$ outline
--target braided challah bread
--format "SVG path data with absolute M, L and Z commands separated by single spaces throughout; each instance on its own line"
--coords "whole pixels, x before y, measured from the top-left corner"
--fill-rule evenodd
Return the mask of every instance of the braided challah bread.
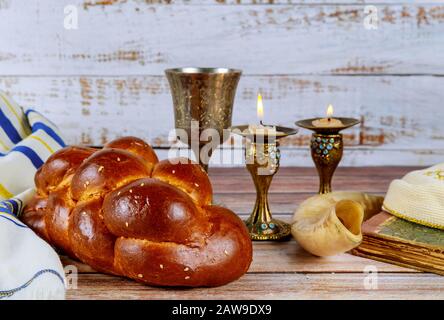
M 212 187 L 205 171 L 198 165 L 187 159 L 178 159 L 159 161 L 150 146 L 140 139 L 127 137 L 110 142 L 101 150 L 79 147 L 68 147 L 52 155 L 38 171 L 35 177 L 37 195 L 25 210 L 21 219 L 43 238 L 72 257 L 77 258 L 99 271 L 128 277 L 147 284 L 165 286 L 218 286 L 237 279 L 247 271 L 252 259 L 252 244 L 245 225 L 232 211 L 212 204 Z

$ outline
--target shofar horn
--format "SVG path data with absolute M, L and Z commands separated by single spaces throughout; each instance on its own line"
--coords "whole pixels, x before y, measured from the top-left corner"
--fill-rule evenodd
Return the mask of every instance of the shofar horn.
M 334 192 L 327 194 L 314 196 L 304 201 L 295 213 L 293 219 L 291 231 L 293 236 L 302 247 L 307 251 L 318 256 L 329 256 L 349 251 L 360 244 L 362 240 L 361 226 L 363 221 L 380 212 L 383 200 L 383 197 L 376 196 L 355 192 Z

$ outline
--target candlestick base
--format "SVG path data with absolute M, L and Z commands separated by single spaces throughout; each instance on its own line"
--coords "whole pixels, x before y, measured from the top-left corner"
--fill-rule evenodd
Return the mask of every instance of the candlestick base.
M 247 227 L 249 231 L 250 237 L 253 240 L 265 241 L 268 240 L 283 240 L 287 239 L 290 235 L 291 230 L 291 226 L 284 222 L 277 219 L 272 219 L 267 222 L 258 220 L 254 222 L 254 217 L 260 215 L 254 212 L 249 219 L 245 221 Z
M 251 215 L 245 222 L 252 240 L 283 240 L 289 237 L 291 229 L 290 225 L 282 221 L 273 218 L 269 208 L 268 199 L 268 192 L 273 176 L 277 173 L 280 163 L 280 156 L 279 143 L 278 139 L 296 133 L 294 129 L 282 127 L 276 127 L 277 134 L 270 136 L 260 136 L 248 131 L 246 126 L 232 127 L 233 132 L 242 135 L 247 138 L 245 153 L 246 166 L 252 177 L 256 190 L 256 200 L 254 208 Z
M 337 127 L 319 126 L 312 124 L 319 120 L 318 118 L 315 119 L 307 119 L 296 122 L 297 126 L 314 131 L 310 144 L 311 154 L 317 169 L 320 181 L 319 194 L 323 194 L 330 193 L 332 190 L 331 184 L 332 178 L 337 167 L 342 158 L 343 152 L 343 139 L 342 134 L 339 133 L 340 131 L 351 127 L 359 123 L 359 120 L 351 118 L 335 118 L 343 125 Z
M 280 153 L 278 141 L 269 143 L 255 143 L 247 140 L 246 153 L 246 166 L 252 177 L 255 185 L 257 194 L 255 206 L 249 219 L 245 222 L 249 231 L 252 240 L 281 240 L 289 236 L 291 227 L 289 225 L 281 221 L 272 218 L 268 202 L 268 192 L 273 176 L 278 172 L 280 161 Z

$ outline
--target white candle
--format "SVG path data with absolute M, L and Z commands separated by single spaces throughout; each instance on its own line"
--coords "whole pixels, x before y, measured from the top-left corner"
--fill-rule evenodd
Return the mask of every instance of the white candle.
M 249 132 L 255 135 L 276 135 L 276 126 L 272 126 L 266 125 L 263 124 L 264 110 L 262 98 L 261 94 L 259 92 L 257 99 L 257 117 L 259 121 L 259 124 L 250 124 L 248 127 Z
M 330 104 L 327 109 L 327 118 L 318 119 L 313 121 L 312 120 L 312 125 L 316 127 L 327 128 L 333 128 L 342 127 L 343 123 L 338 119 L 332 118 L 334 110 L 332 105 Z

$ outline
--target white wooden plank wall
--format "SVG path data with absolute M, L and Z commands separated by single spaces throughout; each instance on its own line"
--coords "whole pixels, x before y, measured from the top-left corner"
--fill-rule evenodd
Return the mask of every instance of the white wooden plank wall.
M 173 126 L 172 104 L 167 82 L 163 75 L 163 69 L 178 66 L 226 66 L 244 69 L 237 93 L 232 124 L 255 122 L 255 94 L 260 90 L 265 98 L 265 122 L 292 126 L 295 120 L 307 117 L 322 116 L 328 103 L 334 104 L 337 115 L 359 117 L 364 124 L 346 132 L 347 149 L 342 165 L 425 165 L 444 161 L 444 1 L 378 0 L 374 1 L 294 0 L 101 0 L 0 0 L 0 87 L 24 105 L 32 105 L 60 125 L 69 143 L 102 144 L 122 134 L 142 136 L 160 149 L 168 147 L 168 132 Z M 309 132 L 303 131 L 283 143 L 283 165 L 312 165 L 307 146 Z M 78 29 L 68 30 L 64 28 L 64 7 L 74 5 L 78 11 Z M 364 25 L 366 5 L 376 5 L 379 21 L 377 29 L 369 30 Z

